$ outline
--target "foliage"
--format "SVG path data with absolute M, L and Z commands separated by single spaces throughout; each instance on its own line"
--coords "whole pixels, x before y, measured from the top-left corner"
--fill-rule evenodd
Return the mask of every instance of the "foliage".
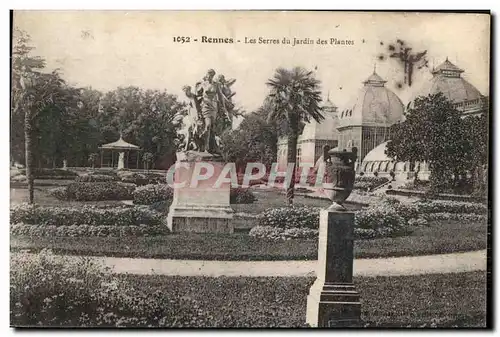
M 142 160 L 145 165 L 146 169 L 148 170 L 153 161 L 154 157 L 153 153 L 147 152 L 143 154 Z
M 33 225 L 45 227 L 50 226 L 58 227 L 75 225 L 80 226 L 84 225 L 89 226 L 118 226 L 149 225 L 153 226 L 162 224 L 162 215 L 143 207 L 107 207 L 85 206 L 80 208 L 68 207 L 43 207 L 24 204 L 12 206 L 10 213 L 10 223 L 15 224 L 21 223 L 28 225 Z
M 275 73 L 273 78 L 269 79 L 267 83 L 270 89 L 267 100 L 270 106 L 268 117 L 269 120 L 274 122 L 285 121 L 288 127 L 288 146 L 287 163 L 296 163 L 297 151 L 297 143 L 300 132 L 300 129 L 304 122 L 308 122 L 312 119 L 318 122 L 324 119 L 322 112 L 321 101 L 320 81 L 316 79 L 313 72 L 300 67 L 296 67 L 290 70 L 282 68 L 278 68 Z M 293 203 L 294 196 L 295 174 L 294 170 L 290 185 L 287 189 L 287 199 L 289 204 Z
M 453 213 L 476 214 L 486 214 L 488 211 L 488 206 L 485 204 L 479 203 L 463 202 L 443 200 L 419 200 L 416 204 L 418 208 L 418 212 L 426 214 L 431 213 Z
M 160 184 L 164 183 L 166 179 L 164 175 L 155 173 L 141 173 L 126 171 L 118 172 L 118 176 L 123 183 L 129 183 L 134 184 L 140 186 L 151 184 Z
M 483 214 L 465 213 L 458 213 L 442 212 L 437 213 L 433 213 L 425 214 L 424 218 L 430 221 L 433 220 L 450 220 L 471 221 L 475 221 L 485 223 L 488 219 L 487 215 Z
M 173 199 L 173 189 L 166 184 L 150 184 L 138 187 L 137 187 L 133 193 L 134 204 L 151 205 L 157 202 L 169 200 Z
M 373 177 L 365 176 L 358 176 L 355 178 L 355 182 L 353 188 L 353 189 L 369 191 L 389 181 L 389 179 L 385 177 L 381 177 L 371 176 Z
M 115 181 L 118 179 L 117 178 L 111 175 L 93 174 L 86 174 L 88 175 L 84 175 L 76 177 L 75 181 L 78 182 L 106 182 Z
M 447 186 L 456 186 L 460 185 L 467 172 L 484 163 L 486 157 L 487 141 L 487 122 L 484 116 L 476 119 L 461 118 L 461 114 L 442 93 L 421 97 L 417 97 L 406 113 L 406 120 L 393 126 L 391 132 L 392 141 L 387 144 L 387 155 L 400 161 L 420 162 L 425 161 L 430 164 L 431 175 L 430 179 L 433 190 L 441 191 Z
M 36 255 L 18 254 L 11 258 L 10 292 L 11 316 L 11 324 L 17 326 L 74 327 L 142 327 L 154 326 L 161 327 L 203 326 L 211 323 L 205 312 L 200 312 L 196 301 L 176 295 L 164 296 L 164 292 L 160 291 L 151 292 L 147 287 L 134 286 L 113 274 L 107 269 L 88 259 L 74 259 L 56 256 L 47 251 Z
M 257 199 L 251 190 L 247 188 L 231 188 L 230 193 L 230 203 L 233 204 L 248 204 L 252 203 L 257 200 Z
M 67 189 L 66 186 L 63 186 L 54 188 L 48 190 L 48 194 L 60 200 L 69 200 L 67 193 Z
M 243 116 L 243 120 L 235 131 L 226 132 L 222 134 L 223 154 L 226 162 L 235 162 L 237 169 L 245 169 L 248 162 L 256 162 L 264 164 L 268 170 L 276 160 L 277 146 L 277 130 L 276 123 L 267 120 L 267 116 L 268 112 L 264 104 L 261 108 L 254 112 Z
M 35 179 L 54 179 L 54 177 L 59 177 L 68 179 L 72 179 L 78 177 L 78 173 L 68 170 L 61 169 L 55 168 L 50 169 L 48 168 L 37 168 L 32 171 Z M 19 169 L 17 174 L 23 174 L 25 175 L 26 170 L 24 169 Z
M 319 223 L 319 208 L 315 208 L 307 206 L 299 206 L 296 205 L 292 206 L 267 209 L 259 215 L 259 226 L 268 226 L 286 229 L 287 228 L 303 228 L 318 229 Z
M 283 228 L 271 226 L 259 226 L 261 225 L 253 227 L 248 234 L 253 237 L 258 238 L 273 240 L 288 240 L 292 239 L 313 240 L 317 240 L 318 236 L 318 229 L 313 229 L 305 227 L 297 228 Z
M 134 191 L 136 186 L 133 184 L 118 182 L 74 182 L 66 186 L 66 194 L 67 200 L 88 201 L 118 200 L 131 200 L 133 191 Z
M 165 224 L 159 225 L 147 225 L 143 224 L 137 225 L 118 226 L 100 225 L 69 225 L 55 226 L 51 225 L 47 226 L 39 225 L 28 225 L 20 223 L 9 226 L 11 235 L 17 235 L 35 237 L 135 237 L 148 236 L 165 235 L 171 233 Z

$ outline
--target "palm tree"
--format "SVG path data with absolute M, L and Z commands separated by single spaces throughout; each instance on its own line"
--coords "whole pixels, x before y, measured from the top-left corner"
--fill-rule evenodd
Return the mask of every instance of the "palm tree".
M 301 122 L 309 122 L 312 118 L 318 122 L 324 119 L 320 105 L 321 101 L 320 81 L 315 78 L 313 71 L 309 71 L 301 67 L 296 67 L 290 70 L 282 68 L 278 68 L 275 73 L 273 78 L 269 79 L 266 84 L 270 87 L 270 92 L 267 99 L 271 107 L 268 117 L 270 121 L 286 121 L 287 128 L 288 144 L 287 159 L 288 163 L 296 164 L 297 146 Z M 289 204 L 293 204 L 295 179 L 296 171 L 294 168 L 293 172 L 291 182 L 287 189 L 287 199 Z

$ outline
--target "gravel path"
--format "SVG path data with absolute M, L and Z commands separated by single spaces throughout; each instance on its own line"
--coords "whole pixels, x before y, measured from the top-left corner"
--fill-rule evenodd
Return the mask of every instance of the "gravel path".
M 247 276 L 251 277 L 264 276 L 315 276 L 316 261 L 208 261 L 186 260 L 152 259 L 121 258 L 109 257 L 90 257 L 109 267 L 116 273 L 125 273 L 142 275 L 199 276 L 217 277 L 222 276 Z M 394 276 L 462 272 L 486 270 L 486 250 L 470 252 L 423 256 L 372 259 L 355 259 L 354 264 L 354 276 Z M 69 258 L 79 258 L 73 256 Z

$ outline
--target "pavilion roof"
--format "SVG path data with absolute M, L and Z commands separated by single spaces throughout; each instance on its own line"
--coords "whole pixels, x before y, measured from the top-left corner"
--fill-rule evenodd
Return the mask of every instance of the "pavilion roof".
M 121 149 L 136 150 L 140 150 L 140 147 L 129 143 L 123 140 L 122 136 L 120 136 L 119 140 L 116 141 L 111 143 L 105 144 L 100 147 L 102 149 Z

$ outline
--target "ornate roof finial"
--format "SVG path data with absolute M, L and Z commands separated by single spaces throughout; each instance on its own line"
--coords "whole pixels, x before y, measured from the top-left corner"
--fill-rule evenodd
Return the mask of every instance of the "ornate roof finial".
M 373 74 L 376 74 L 376 63 L 374 63 L 374 67 Z
M 327 101 L 330 101 L 330 96 L 329 98 L 330 90 L 328 90 L 327 97 Z
M 446 58 L 446 61 L 450 61 L 448 59 L 448 55 Z

